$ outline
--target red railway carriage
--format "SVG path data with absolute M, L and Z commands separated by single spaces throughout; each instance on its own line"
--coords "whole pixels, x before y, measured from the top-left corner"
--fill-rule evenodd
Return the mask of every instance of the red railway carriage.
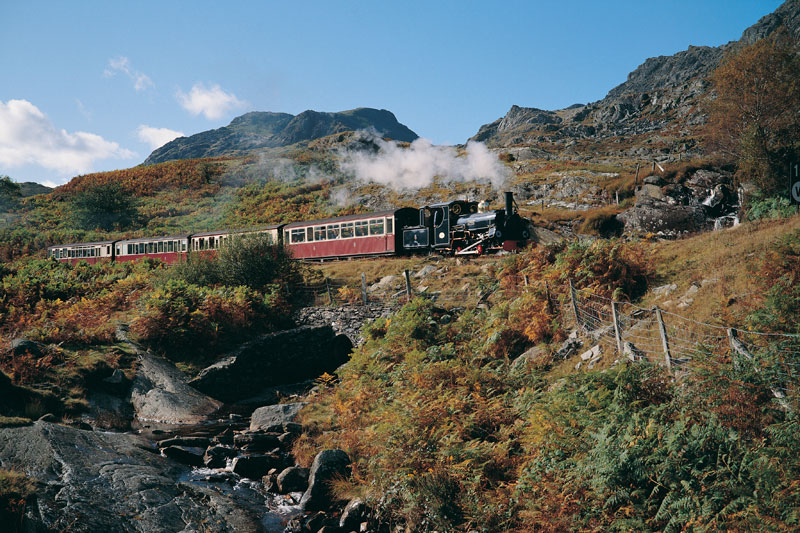
M 348 257 L 382 255 L 393 255 L 403 253 L 402 230 L 404 226 L 418 223 L 418 209 L 408 208 L 371 213 L 331 218 L 305 222 L 295 222 L 283 226 L 283 243 L 296 259 L 323 259 L 337 257 Z
M 115 257 L 117 261 L 130 261 L 148 257 L 159 259 L 167 263 L 173 263 L 184 261 L 188 252 L 189 240 L 190 235 L 177 235 L 179 236 L 156 237 L 149 237 L 116 241 L 115 248 Z
M 115 241 L 99 241 L 101 242 L 79 243 L 49 246 L 47 250 L 47 256 L 56 260 L 76 264 L 80 261 L 85 261 L 92 264 L 102 261 L 111 261 L 113 258 L 113 246 Z
M 271 225 L 262 227 L 243 230 L 221 230 L 202 233 L 195 233 L 190 236 L 190 248 L 192 252 L 199 252 L 204 255 L 212 255 L 223 246 L 227 240 L 240 236 L 260 234 L 265 234 L 271 243 L 278 244 L 279 242 L 281 225 Z

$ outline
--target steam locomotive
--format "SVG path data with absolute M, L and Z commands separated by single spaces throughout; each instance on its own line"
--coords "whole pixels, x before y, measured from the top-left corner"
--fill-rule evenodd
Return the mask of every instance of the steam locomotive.
M 488 210 L 485 202 L 459 200 L 414 208 L 407 207 L 379 212 L 268 226 L 243 230 L 221 230 L 201 233 L 110 241 L 57 245 L 48 247 L 48 257 L 61 261 L 76 263 L 82 260 L 92 263 L 105 260 L 126 261 L 146 257 L 158 258 L 168 263 L 186 261 L 189 253 L 214 254 L 230 239 L 251 234 L 262 234 L 275 243 L 284 245 L 295 258 L 309 261 L 358 257 L 402 255 L 433 252 L 452 255 L 480 255 L 501 250 L 512 251 L 525 246 L 530 239 L 532 225 L 515 211 L 512 193 L 506 192 L 504 210 Z

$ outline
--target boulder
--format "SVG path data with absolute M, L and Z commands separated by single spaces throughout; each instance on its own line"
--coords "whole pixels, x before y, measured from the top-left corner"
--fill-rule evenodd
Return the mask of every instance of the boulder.
M 305 491 L 308 487 L 309 469 L 294 466 L 284 469 L 277 477 L 277 486 L 279 493 L 285 494 L 291 492 Z
M 279 437 L 281 433 L 271 432 L 246 432 L 234 435 L 234 445 L 245 449 L 248 451 L 260 451 L 258 452 L 268 451 L 280 446 Z
M 330 326 L 317 327 L 303 326 L 298 328 L 266 335 L 247 343 L 219 361 L 200 372 L 190 384 L 206 394 L 226 402 L 235 402 L 257 394 L 266 387 L 299 382 L 311 378 L 315 378 L 325 372 L 333 372 L 347 360 L 352 347 L 351 341 L 345 335 L 336 335 Z
M 260 479 L 269 472 L 272 468 L 279 468 L 282 466 L 280 457 L 270 454 L 241 456 L 234 458 L 232 464 L 232 471 L 240 476 L 252 479 Z
M 328 509 L 334 502 L 329 483 L 336 478 L 349 476 L 351 462 L 349 456 L 341 449 L 330 449 L 321 451 L 315 458 L 310 469 L 309 485 L 300 502 L 301 508 L 305 511 L 315 511 Z
M 540 346 L 534 346 L 522 354 L 513 361 L 511 365 L 511 370 L 522 370 L 537 360 L 544 358 L 547 354 L 547 350 Z
M 256 409 L 251 416 L 250 430 L 253 431 L 261 430 L 266 431 L 290 431 L 288 424 L 293 424 L 296 417 L 299 412 L 306 404 L 305 402 L 290 403 L 267 406 Z M 299 432 L 302 428 L 291 427 Z
M 184 446 L 173 445 L 163 449 L 162 452 L 165 456 L 180 463 L 192 466 L 202 466 L 204 463 L 202 449 Z
M 137 435 L 105 432 L 89 432 L 45 422 L 36 422 L 32 426 L 0 429 L 0 467 L 20 471 L 33 480 L 36 486 L 36 499 L 28 504 L 22 529 L 26 531 L 123 531 L 149 533 L 156 531 L 172 531 L 255 532 L 263 529 L 258 519 L 217 491 L 198 485 L 182 482 L 188 470 L 185 466 L 158 455 L 146 440 Z
M 339 527 L 346 531 L 358 531 L 366 510 L 364 502 L 360 499 L 357 498 L 350 501 L 343 510 L 339 523 Z
M 170 424 L 197 424 L 206 420 L 209 415 L 218 410 L 222 403 L 200 392 L 189 385 L 186 376 L 167 360 L 158 358 L 146 352 L 140 351 L 138 355 L 138 367 L 131 391 L 131 399 L 137 420 Z
M 639 196 L 634 207 L 616 216 L 623 222 L 626 233 L 690 233 L 699 231 L 708 226 L 708 220 L 701 206 L 693 205 L 676 205 L 646 196 Z
M 216 445 L 207 448 L 203 457 L 203 463 L 210 468 L 222 468 L 226 467 L 228 459 L 233 459 L 238 453 L 235 449 L 227 446 Z
M 553 359 L 557 361 L 568 359 L 574 355 L 580 349 L 583 344 L 577 336 L 571 336 L 567 339 L 566 339 L 558 351 L 554 354 Z
M 22 338 L 16 338 L 11 341 L 9 347 L 9 351 L 12 356 L 20 356 L 27 353 L 36 358 L 42 357 L 46 351 L 46 347 L 41 343 Z

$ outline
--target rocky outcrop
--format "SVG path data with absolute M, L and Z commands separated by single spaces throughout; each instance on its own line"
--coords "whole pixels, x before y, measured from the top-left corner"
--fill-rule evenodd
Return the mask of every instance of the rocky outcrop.
M 24 528 L 33 531 L 70 531 L 81 532 L 114 531 L 146 532 L 161 531 L 264 531 L 256 518 L 222 494 L 205 487 L 180 481 L 187 471 L 186 467 L 158 455 L 146 440 L 134 435 L 126 434 L 91 432 L 44 422 L 36 422 L 32 426 L 0 429 L 0 467 L 20 471 L 36 482 L 36 499 L 27 507 Z
M 232 353 L 202 371 L 189 383 L 195 388 L 213 397 L 226 402 L 233 402 L 254 396 L 266 388 L 277 385 L 295 383 L 333 371 L 348 360 L 353 345 L 345 335 L 336 335 L 330 326 L 317 327 L 303 326 L 298 328 L 265 335 L 242 346 Z
M 287 113 L 253 112 L 237 117 L 227 126 L 176 139 L 153 151 L 143 164 L 149 165 L 172 160 L 243 154 L 253 150 L 285 146 L 311 140 L 346 131 L 371 130 L 383 137 L 387 137 L 400 141 L 410 142 L 418 138 L 417 134 L 399 122 L 391 111 L 368 108 L 359 108 L 340 112 L 320 112 L 308 110 L 296 116 Z
M 209 415 L 218 410 L 222 403 L 200 392 L 188 384 L 188 378 L 168 361 L 156 357 L 145 352 L 140 352 L 138 356 L 138 366 L 131 392 L 131 400 L 136 418 L 143 422 L 157 422 L 167 424 L 197 424 L 205 420 Z

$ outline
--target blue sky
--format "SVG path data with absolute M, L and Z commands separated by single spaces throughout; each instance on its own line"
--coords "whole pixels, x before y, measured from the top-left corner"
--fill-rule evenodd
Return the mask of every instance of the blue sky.
M 673 54 L 693 45 L 716 46 L 739 38 L 743 30 L 782 4 L 779 0 L 545 1 L 473 2 L 235 1 L 0 1 L 0 172 L 16 180 L 60 184 L 81 173 L 129 167 L 141 163 L 157 144 L 179 133 L 189 135 L 228 124 L 232 118 L 251 110 L 298 113 L 304 110 L 337 111 L 363 106 L 388 109 L 415 132 L 437 144 L 463 143 L 482 125 L 503 116 L 511 105 L 556 109 L 600 99 L 648 57 Z

